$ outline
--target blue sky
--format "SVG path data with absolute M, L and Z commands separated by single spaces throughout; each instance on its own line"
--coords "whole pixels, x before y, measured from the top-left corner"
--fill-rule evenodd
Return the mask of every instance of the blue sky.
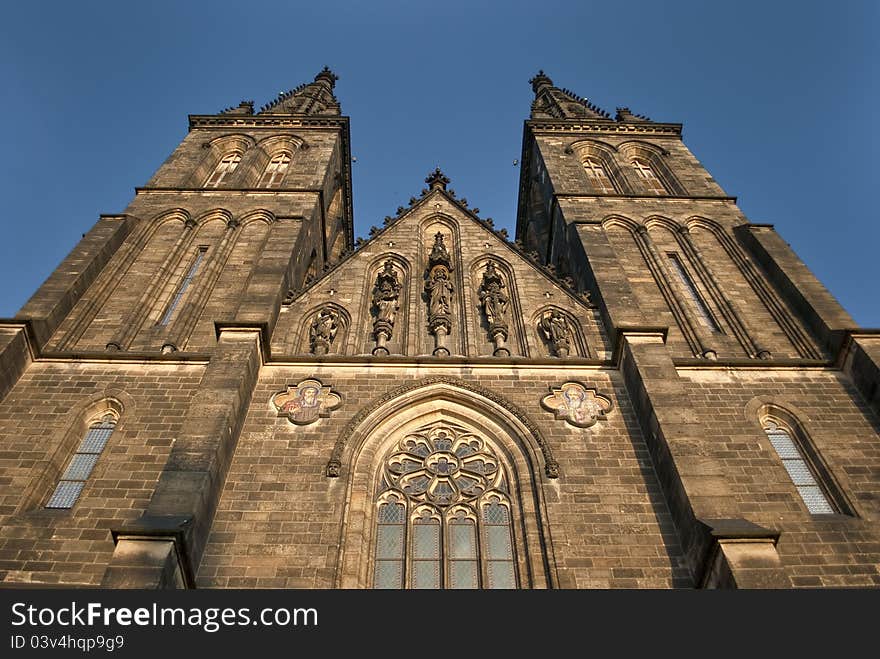
M 0 32 L 0 97 L 6 121 L 0 135 L 0 191 L 4 200 L 0 316 L 12 316 L 102 213 L 119 213 L 186 133 L 187 114 L 214 113 L 249 98 L 261 106 L 282 91 L 309 80 L 326 64 L 340 76 L 335 93 L 351 121 L 356 235 L 362 235 L 421 189 L 425 175 L 438 164 L 445 170 L 458 194 L 513 233 L 522 129 L 532 97 L 528 79 L 541 68 L 554 80 L 611 112 L 620 105 L 657 120 L 684 123 L 684 141 L 753 222 L 772 224 L 862 326 L 880 327 L 876 271 L 880 233 L 874 197 L 878 187 L 877 128 L 880 2 L 602 2 L 322 2 L 117 2 L 18 2 L 5 7 Z

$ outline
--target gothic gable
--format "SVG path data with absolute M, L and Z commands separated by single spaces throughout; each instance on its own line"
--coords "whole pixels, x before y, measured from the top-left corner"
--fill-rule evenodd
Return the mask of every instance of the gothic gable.
M 541 268 L 485 220 L 480 220 L 464 199 L 457 199 L 446 188 L 447 179 L 438 171 L 428 178 L 429 188 L 394 218 L 386 218 L 386 227 L 372 230 L 370 239 L 332 269 L 287 297 L 272 342 L 272 355 L 339 355 L 562 358 L 608 358 L 611 352 L 595 309 L 547 270 Z

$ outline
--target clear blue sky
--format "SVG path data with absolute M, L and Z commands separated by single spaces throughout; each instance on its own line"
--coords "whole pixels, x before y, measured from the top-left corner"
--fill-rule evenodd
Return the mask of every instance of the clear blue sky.
M 248 98 L 260 106 L 285 90 L 311 79 L 326 63 L 340 76 L 335 92 L 351 121 L 356 235 L 362 235 L 422 188 L 424 175 L 440 164 L 458 193 L 513 233 L 522 129 L 532 97 L 528 79 L 538 70 L 611 112 L 620 105 L 657 120 L 683 123 L 685 142 L 753 222 L 772 223 L 863 327 L 880 327 L 876 277 L 880 243 L 876 197 L 880 159 L 877 123 L 880 4 L 871 0 L 834 2 L 585 2 L 419 2 L 415 0 L 360 2 L 16 2 L 4 6 L 0 37 L 0 95 L 4 117 L 0 182 L 3 204 L 0 316 L 12 316 L 102 213 L 120 212 L 186 133 L 188 113 L 214 113 Z

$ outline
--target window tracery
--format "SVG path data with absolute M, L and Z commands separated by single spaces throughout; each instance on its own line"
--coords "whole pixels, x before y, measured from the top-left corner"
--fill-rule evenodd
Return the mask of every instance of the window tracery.
M 483 438 L 467 429 L 449 422 L 437 422 L 407 434 L 392 447 L 382 464 L 377 503 L 374 584 L 376 588 L 517 588 L 512 520 L 512 505 L 504 466 Z

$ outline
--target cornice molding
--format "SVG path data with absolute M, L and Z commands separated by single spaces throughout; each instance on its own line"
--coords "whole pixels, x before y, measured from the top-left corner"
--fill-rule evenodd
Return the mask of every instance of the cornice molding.
M 631 123 L 608 121 L 577 119 L 579 120 L 527 120 L 526 124 L 533 133 L 550 132 L 576 132 L 590 134 L 606 134 L 610 133 L 631 134 L 635 133 L 642 134 L 650 134 L 662 136 L 672 136 L 680 138 L 682 131 L 682 124 L 640 123 Z
M 259 128 L 296 127 L 319 128 L 346 128 L 349 124 L 349 118 L 345 116 L 318 116 L 314 117 L 285 115 L 268 115 L 241 116 L 237 115 L 230 116 L 216 115 L 189 115 L 189 128 L 224 128 L 231 127 L 240 128 L 244 127 Z

